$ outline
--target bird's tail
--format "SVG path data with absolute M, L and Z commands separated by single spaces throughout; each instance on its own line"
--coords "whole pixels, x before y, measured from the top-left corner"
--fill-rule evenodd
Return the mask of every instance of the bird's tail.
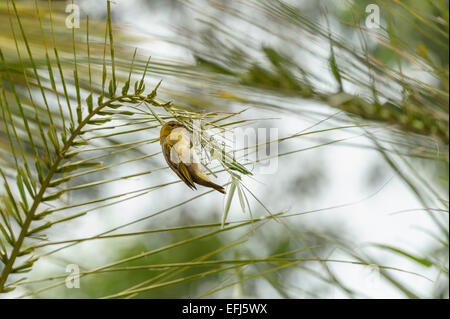
M 196 183 L 206 187 L 209 187 L 214 189 L 220 192 L 221 193 L 226 194 L 226 193 L 225 189 L 221 186 L 216 184 L 209 180 L 197 178 L 195 180 Z
M 216 184 L 213 184 L 213 186 L 210 186 L 221 193 L 226 194 L 226 193 L 225 189 L 221 186 Z
M 192 179 L 196 183 L 203 186 L 212 188 L 220 192 L 221 193 L 226 194 L 226 192 L 224 188 L 223 187 L 212 182 L 206 174 L 199 168 L 198 164 L 190 166 Z
M 211 181 L 207 181 L 203 180 L 200 182 L 197 183 L 199 184 L 208 187 L 212 188 L 220 192 L 221 193 L 226 194 L 226 193 L 225 189 L 221 186 L 216 184 Z

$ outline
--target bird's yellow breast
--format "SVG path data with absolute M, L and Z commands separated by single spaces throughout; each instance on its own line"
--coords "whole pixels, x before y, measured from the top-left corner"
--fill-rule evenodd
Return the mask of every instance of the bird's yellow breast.
M 172 132 L 168 135 L 167 140 L 167 142 L 171 145 L 175 145 L 181 147 L 186 147 L 190 148 L 191 142 L 191 140 L 189 132 L 184 128 L 176 128 L 172 130 Z

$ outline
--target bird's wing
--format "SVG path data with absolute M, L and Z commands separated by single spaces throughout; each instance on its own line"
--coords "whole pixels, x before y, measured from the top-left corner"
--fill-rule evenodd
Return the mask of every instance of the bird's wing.
M 189 170 L 187 166 L 182 162 L 181 161 L 178 165 L 178 172 L 184 177 L 180 177 L 187 185 L 195 189 L 196 189 L 196 187 L 193 180 Z
M 171 151 L 172 149 L 176 152 L 175 148 L 171 148 L 165 143 L 162 147 L 164 148 L 163 151 L 164 156 L 169 166 L 179 177 L 184 183 L 192 189 L 196 189 L 196 187 L 187 167 L 181 160 L 176 161 L 172 161 L 171 156 Z

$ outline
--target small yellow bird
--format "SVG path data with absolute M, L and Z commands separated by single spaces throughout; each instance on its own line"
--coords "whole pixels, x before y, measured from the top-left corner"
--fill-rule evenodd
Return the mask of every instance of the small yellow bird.
M 160 142 L 165 159 L 169 166 L 180 178 L 186 185 L 192 189 L 197 189 L 194 183 L 207 187 L 212 188 L 224 194 L 226 193 L 223 187 L 212 182 L 207 175 L 202 171 L 200 161 L 194 149 L 191 135 L 184 125 L 176 121 L 170 121 L 163 125 L 160 132 Z

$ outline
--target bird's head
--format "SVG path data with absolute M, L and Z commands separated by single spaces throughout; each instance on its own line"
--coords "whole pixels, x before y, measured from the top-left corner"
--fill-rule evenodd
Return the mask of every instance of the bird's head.
M 161 141 L 165 139 L 172 131 L 174 129 L 180 127 L 185 127 L 182 123 L 175 121 L 169 121 L 162 126 L 160 133 L 160 139 Z

